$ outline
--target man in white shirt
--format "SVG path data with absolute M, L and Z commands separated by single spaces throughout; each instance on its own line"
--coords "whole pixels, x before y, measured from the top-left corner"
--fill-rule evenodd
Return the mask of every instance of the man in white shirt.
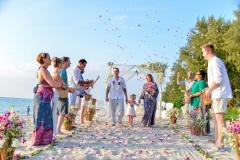
M 178 85 L 182 84 L 186 86 L 186 90 L 182 90 L 182 92 L 186 93 L 184 95 L 184 110 L 186 114 L 192 110 L 193 109 L 188 107 L 190 107 L 189 102 L 190 104 L 189 95 L 190 91 L 193 84 L 195 82 L 193 76 L 193 72 L 191 71 L 190 70 L 187 74 L 187 79 L 186 79 L 183 81 L 178 80 L 180 79 L 180 72 L 177 73 L 177 83 Z
M 106 95 L 106 101 L 108 102 L 110 98 L 111 116 L 111 120 L 112 126 L 115 126 L 116 122 L 116 117 L 115 117 L 117 106 L 119 111 L 118 120 L 118 124 L 121 126 L 123 126 L 122 120 L 124 115 L 124 94 L 125 96 L 125 101 L 127 104 L 128 100 L 126 86 L 124 78 L 119 76 L 119 70 L 118 68 L 114 68 L 113 71 L 113 77 L 109 78 L 107 86 Z M 109 91 L 110 92 L 110 96 L 109 93 Z M 109 95 L 109 98 L 108 96 Z
M 224 114 L 226 113 L 228 101 L 229 98 L 232 98 L 232 92 L 229 79 L 228 76 L 227 71 L 224 64 L 221 59 L 216 56 L 215 55 L 214 50 L 214 46 L 210 44 L 205 44 L 202 48 L 202 52 L 204 59 L 208 61 L 208 83 L 209 87 L 205 92 L 205 97 L 209 99 L 211 98 L 212 100 L 212 116 L 214 124 L 215 141 L 215 145 L 219 151 L 224 151 L 223 141 L 222 130 L 225 124 Z
M 74 108 L 76 112 L 76 115 L 81 106 L 81 100 L 80 97 L 78 97 L 80 100 L 77 100 L 77 96 L 78 96 L 79 90 L 84 92 L 85 91 L 85 87 L 82 85 L 85 83 L 82 79 L 82 74 L 84 71 L 85 66 L 86 68 L 87 61 L 84 59 L 80 59 L 82 60 L 79 60 L 78 64 L 72 68 L 71 69 L 68 76 L 68 83 L 70 88 L 72 88 L 76 89 L 73 93 L 69 93 L 68 95 L 69 99 L 69 103 L 70 107 L 74 107 Z M 73 124 L 75 124 L 75 118 L 73 121 Z M 80 84 L 81 81 L 82 86 L 78 85 Z

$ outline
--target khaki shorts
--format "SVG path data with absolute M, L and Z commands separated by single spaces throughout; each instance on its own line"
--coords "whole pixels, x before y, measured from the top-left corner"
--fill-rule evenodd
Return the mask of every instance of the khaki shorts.
M 218 99 L 213 99 L 211 109 L 212 109 L 212 113 L 226 113 L 228 101 L 228 98 L 216 98 Z

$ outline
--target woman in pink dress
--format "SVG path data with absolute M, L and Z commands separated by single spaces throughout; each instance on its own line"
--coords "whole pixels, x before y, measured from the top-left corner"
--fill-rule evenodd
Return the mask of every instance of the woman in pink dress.
M 49 54 L 47 53 L 40 53 L 37 57 L 37 62 L 41 65 L 39 68 L 37 75 L 38 80 L 38 84 L 34 89 L 34 103 L 33 118 L 34 126 L 32 135 L 33 145 L 44 145 L 52 143 L 53 137 L 53 121 L 51 105 L 51 101 L 53 97 L 53 91 L 52 87 L 57 88 L 63 87 L 63 85 L 55 81 L 52 77 L 47 69 L 51 64 L 51 60 Z

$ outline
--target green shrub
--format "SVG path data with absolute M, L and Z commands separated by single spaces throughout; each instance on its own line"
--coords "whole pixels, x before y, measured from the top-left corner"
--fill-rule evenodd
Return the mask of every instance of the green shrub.
M 181 109 L 181 108 L 184 104 L 183 105 L 183 100 L 182 99 L 180 100 L 175 100 L 173 103 L 175 108 Z
M 225 115 L 225 120 L 233 120 L 234 118 L 234 120 L 239 116 L 240 112 L 240 108 L 234 107 L 229 107 L 228 106 L 227 111 Z

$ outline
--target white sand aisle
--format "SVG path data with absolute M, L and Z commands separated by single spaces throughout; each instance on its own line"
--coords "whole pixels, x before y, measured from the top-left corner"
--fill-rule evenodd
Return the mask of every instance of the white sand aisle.
M 135 118 L 135 127 L 124 126 L 126 127 L 111 127 L 109 123 L 109 118 L 103 118 L 95 117 L 93 124 L 89 125 L 85 124 L 77 128 L 72 136 L 73 137 L 62 138 L 57 144 L 57 145 L 49 149 L 38 147 L 30 146 L 30 142 L 28 142 L 22 146 L 18 147 L 15 153 L 21 153 L 21 155 L 26 155 L 42 148 L 45 150 L 40 152 L 35 156 L 27 158 L 30 159 L 81 159 L 88 159 L 92 160 L 103 159 L 163 159 L 170 159 L 174 160 L 179 159 L 202 160 L 206 159 L 205 156 L 200 153 L 192 146 L 196 143 L 190 143 L 189 139 L 183 138 L 181 133 L 185 132 L 184 136 L 189 136 L 187 130 L 182 124 L 182 120 L 178 120 L 178 126 L 174 131 L 173 126 L 169 125 L 168 119 L 162 120 L 156 120 L 157 122 L 154 128 L 144 128 L 140 126 L 140 117 Z M 222 153 L 216 154 L 214 151 L 216 157 L 220 159 L 235 159 L 230 150 L 229 155 L 226 151 L 226 155 L 221 156 Z M 205 148 L 208 144 L 204 138 L 199 145 Z M 194 138 L 195 136 L 189 138 L 201 142 L 201 137 Z M 123 122 L 127 125 L 127 120 Z M 205 138 L 209 138 L 206 135 Z

